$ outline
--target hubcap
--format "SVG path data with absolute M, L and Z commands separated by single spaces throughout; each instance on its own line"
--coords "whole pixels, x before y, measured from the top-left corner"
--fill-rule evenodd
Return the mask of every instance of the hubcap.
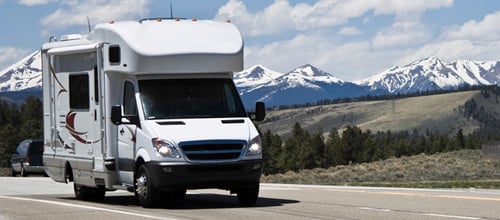
M 143 198 L 147 196 L 148 191 L 147 182 L 147 178 L 143 172 L 140 177 L 136 179 L 136 191 L 139 196 Z

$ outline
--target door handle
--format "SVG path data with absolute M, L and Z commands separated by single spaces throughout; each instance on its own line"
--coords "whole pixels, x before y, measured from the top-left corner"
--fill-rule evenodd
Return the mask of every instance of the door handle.
M 120 131 L 119 131 L 122 136 L 123 136 L 124 132 L 124 129 L 122 127 Z

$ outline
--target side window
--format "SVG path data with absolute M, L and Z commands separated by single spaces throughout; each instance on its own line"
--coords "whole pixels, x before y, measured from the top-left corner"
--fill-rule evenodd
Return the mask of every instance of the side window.
M 111 45 L 108 52 L 109 54 L 109 61 L 111 65 L 119 65 L 121 60 L 121 56 L 120 47 L 117 45 Z
M 70 75 L 69 78 L 69 88 L 70 104 L 70 108 L 72 109 L 85 110 L 89 110 L 89 78 L 88 74 L 81 74 L 79 75 Z
M 131 82 L 127 81 L 126 83 L 125 81 L 124 89 L 123 106 L 124 116 L 133 116 L 137 115 L 137 110 L 135 96 L 135 92 L 133 84 Z

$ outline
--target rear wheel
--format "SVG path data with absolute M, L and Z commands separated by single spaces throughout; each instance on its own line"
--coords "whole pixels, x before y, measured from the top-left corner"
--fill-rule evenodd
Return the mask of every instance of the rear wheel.
M 101 201 L 104 199 L 105 195 L 105 189 L 103 188 L 96 188 L 88 187 L 74 183 L 74 189 L 75 197 L 80 200 L 89 201 Z
M 259 192 L 259 184 L 253 186 L 240 189 L 237 191 L 237 195 L 239 203 L 244 206 L 251 206 L 255 204 L 257 200 Z
M 159 196 L 160 191 L 157 190 L 154 186 L 151 180 L 151 175 L 149 171 L 145 165 L 143 164 L 138 168 L 135 183 L 135 194 L 138 199 L 140 204 L 145 208 L 150 208 L 155 206 Z

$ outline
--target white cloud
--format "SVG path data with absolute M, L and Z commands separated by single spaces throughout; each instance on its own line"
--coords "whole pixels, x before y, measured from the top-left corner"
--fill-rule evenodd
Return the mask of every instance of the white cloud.
M 43 5 L 59 1 L 57 0 L 19 0 L 18 3 L 22 5 L 28 6 L 32 6 Z
M 87 16 L 94 23 L 106 22 L 110 20 L 136 19 L 146 15 L 149 11 L 147 7 L 149 3 L 149 0 L 97 0 L 81 1 L 76 0 L 72 1 L 67 1 L 61 2 L 61 6 L 55 11 L 41 20 L 42 25 L 50 29 L 57 29 L 77 25 L 87 25 Z
M 424 11 L 451 6 L 453 0 L 418 0 L 412 1 L 390 0 L 353 0 L 349 1 L 337 0 L 320 0 L 313 4 L 303 4 L 291 5 L 285 0 L 276 0 L 269 6 L 263 10 L 255 12 L 249 12 L 243 2 L 239 0 L 230 0 L 227 4 L 220 8 L 216 18 L 222 19 L 229 18 L 240 28 L 245 36 L 250 38 L 265 35 L 277 36 L 287 31 L 296 35 L 288 39 L 282 39 L 262 45 L 247 45 L 245 52 L 246 65 L 262 64 L 272 69 L 283 72 L 289 71 L 298 66 L 307 63 L 312 64 L 345 80 L 352 80 L 361 79 L 380 72 L 394 65 L 395 61 L 414 53 L 435 37 L 420 19 Z M 374 20 L 379 15 L 393 15 L 394 23 L 387 27 L 381 27 L 373 33 L 366 33 L 361 29 L 355 27 L 349 22 L 354 18 L 358 18 L 365 23 Z M 362 39 L 339 39 L 337 35 L 350 36 L 363 34 Z M 345 26 L 333 34 L 336 26 Z
M 266 8 L 261 11 L 253 13 L 249 12 L 244 3 L 240 0 L 229 0 L 227 4 L 221 7 L 216 15 L 216 19 L 225 19 L 229 18 L 240 27 L 245 35 L 252 36 L 272 35 L 290 30 L 306 31 L 321 28 L 336 26 L 347 23 L 350 19 L 360 17 L 371 12 L 375 14 L 392 14 L 400 16 L 411 14 L 420 14 L 427 10 L 450 6 L 453 0 L 414 0 L 410 1 L 392 0 L 371 0 L 373 1 L 359 0 L 344 1 L 342 0 L 320 0 L 312 5 L 303 3 L 293 6 L 286 0 L 276 0 Z
M 341 30 L 337 33 L 341 35 L 350 36 L 361 35 L 363 32 L 357 28 L 355 27 L 349 26 L 351 27 L 345 27 L 341 29 Z
M 412 20 L 414 21 L 396 22 L 389 28 L 383 29 L 376 34 L 373 40 L 373 44 L 374 48 L 388 48 L 401 47 L 405 48 L 418 46 L 428 41 L 432 37 L 432 33 L 422 24 L 417 21 L 419 20 Z
M 486 41 L 495 40 L 500 38 L 500 11 L 494 12 L 496 13 L 486 15 L 482 20 L 478 22 L 473 20 L 467 22 L 458 28 L 454 28 L 445 33 L 443 37 L 450 40 L 461 39 L 470 39 L 482 41 Z
M 0 71 L 19 61 L 21 59 L 28 55 L 30 51 L 26 49 L 11 47 L 0 47 Z

